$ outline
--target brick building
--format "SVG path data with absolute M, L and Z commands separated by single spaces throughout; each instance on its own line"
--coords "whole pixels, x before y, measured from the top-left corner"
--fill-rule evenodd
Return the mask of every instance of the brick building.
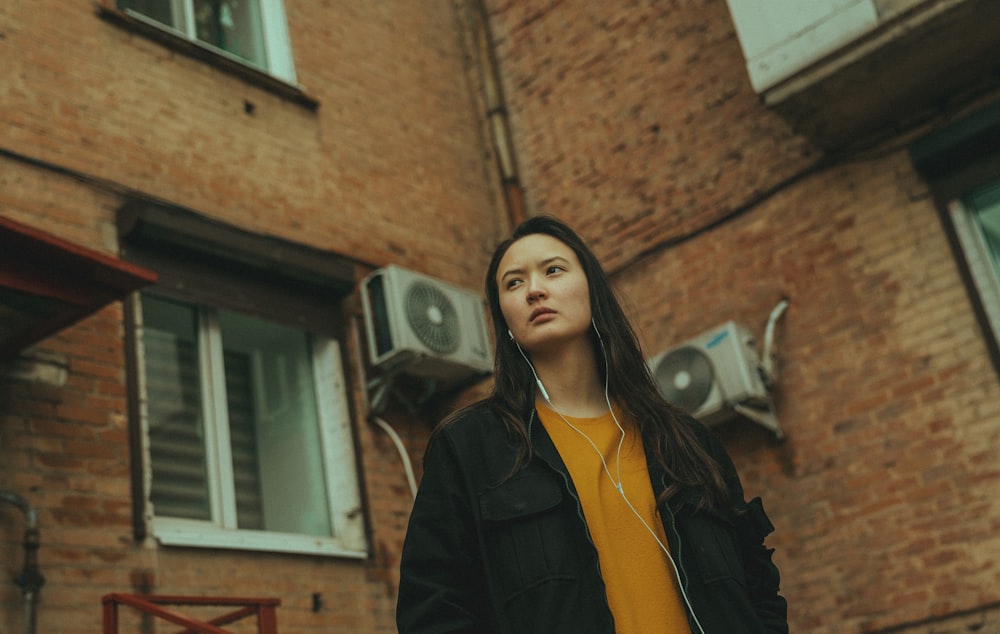
M 925 0 L 788 3 L 777 0 L 404 2 L 222 2 L 206 14 L 200 2 L 178 1 L 173 14 L 144 1 L 70 3 L 42 0 L 0 6 L 0 265 L 0 327 L 4 348 L 0 410 L 0 631 L 19 631 L 25 618 L 23 537 L 32 511 L 39 526 L 37 631 L 58 633 L 97 632 L 107 593 L 279 598 L 279 632 L 389 632 L 410 493 L 401 455 L 381 422 L 394 429 L 416 465 L 436 418 L 485 387 L 420 397 L 418 385 L 401 385 L 376 421 L 369 416 L 378 370 L 370 365 L 360 282 L 373 270 L 392 263 L 477 292 L 493 244 L 522 213 L 549 212 L 565 218 L 590 240 L 610 271 L 651 357 L 732 319 L 763 340 L 768 316 L 783 299 L 789 303 L 773 329 L 778 371 L 771 397 L 784 439 L 741 415 L 715 426 L 740 469 L 749 495 L 762 495 L 778 531 L 772 536 L 794 632 L 959 632 L 1000 630 L 1000 388 L 998 384 L 1000 183 L 1000 10 L 989 0 Z M 304 426 L 277 438 L 264 433 L 289 407 Z M 122 631 L 162 631 L 124 608 Z M 303 391 L 316 396 L 309 413 L 288 396 Z M 281 336 L 281 356 L 263 342 Z M 266 371 L 284 363 L 280 381 Z

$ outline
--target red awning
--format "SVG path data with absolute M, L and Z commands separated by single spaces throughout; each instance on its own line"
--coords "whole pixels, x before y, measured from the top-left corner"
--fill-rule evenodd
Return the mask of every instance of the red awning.
M 0 359 L 8 358 L 97 311 L 110 303 L 121 299 L 130 293 L 157 280 L 156 273 L 109 256 L 68 242 L 26 225 L 0 216 Z

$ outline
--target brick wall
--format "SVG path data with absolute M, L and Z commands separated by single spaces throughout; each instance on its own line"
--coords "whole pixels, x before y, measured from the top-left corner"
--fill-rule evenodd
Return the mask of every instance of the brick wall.
M 852 159 L 818 163 L 822 156 L 762 104 L 750 88 L 726 6 L 723 1 L 581 2 L 488 2 L 529 210 L 562 216 L 587 236 L 609 268 L 651 356 L 730 318 L 747 324 L 761 340 L 769 312 L 784 297 L 791 301 L 776 330 L 781 374 L 775 397 L 786 441 L 777 446 L 762 427 L 734 422 L 717 428 L 742 473 L 748 495 L 762 495 L 778 531 L 772 536 L 794 633 L 992 631 L 1000 579 L 995 562 L 1000 543 L 1000 454 L 1000 386 L 927 186 L 912 170 L 902 137 Z
M 996 548 L 995 459 L 990 438 L 995 438 L 998 407 L 996 378 L 933 206 L 926 199 L 909 202 L 891 173 L 907 168 L 904 154 L 872 164 L 867 162 L 811 179 L 704 237 L 653 257 L 619 277 L 622 289 L 634 305 L 646 344 L 655 351 L 730 317 L 749 325 L 760 338 L 770 306 L 786 296 L 791 303 L 777 330 L 781 375 L 775 398 L 787 441 L 775 447 L 760 428 L 734 423 L 718 429 L 741 469 L 749 495 L 762 495 L 779 530 L 773 537 L 796 630 L 813 632 L 870 631 L 921 617 L 971 609 L 993 599 L 982 589 L 996 583 L 996 572 L 982 561 L 983 553 Z M 664 316 L 656 294 L 648 291 L 650 278 L 673 287 L 671 315 Z
M 393 262 L 478 290 L 487 257 L 506 222 L 487 142 L 476 67 L 471 61 L 466 6 L 449 2 L 285 2 L 299 83 L 320 105 L 315 111 L 98 17 L 94 3 L 5 2 L 0 13 L 0 214 L 91 249 L 117 255 L 115 212 L 130 195 L 159 199 L 232 225 L 339 254 L 358 264 L 358 271 Z M 0 383 L 0 489 L 18 492 L 38 508 L 42 543 L 38 559 L 47 582 L 40 595 L 39 632 L 68 633 L 100 631 L 101 595 L 111 592 L 280 597 L 280 632 L 392 632 L 399 551 L 411 500 L 399 456 L 387 436 L 364 419 L 358 297 L 344 305 L 347 322 L 343 362 L 350 379 L 371 539 L 371 558 L 362 561 L 274 554 L 161 547 L 133 542 L 121 303 L 115 303 L 40 345 L 67 360 L 70 375 L 65 386 Z M 22 601 L 13 579 L 20 571 L 23 520 L 14 507 L 0 505 L 0 631 L 21 631 Z M 413 414 L 393 408 L 384 415 L 398 429 L 417 466 L 436 412 Z
M 914 174 L 899 138 L 865 156 L 818 167 L 821 155 L 761 104 L 749 85 L 725 3 L 720 0 L 515 2 L 488 1 L 528 209 L 560 214 L 586 235 L 612 272 L 650 355 L 731 317 L 761 333 L 768 311 L 783 297 L 792 303 L 777 327 L 781 377 L 775 398 L 787 441 L 776 446 L 761 428 L 733 423 L 718 428 L 752 495 L 762 495 L 779 531 L 773 535 L 795 632 L 987 632 L 997 619 L 998 429 L 1000 390 L 925 183 Z M 299 82 L 321 105 L 313 111 L 100 19 L 91 5 L 41 0 L 0 5 L 0 213 L 95 250 L 117 253 L 114 211 L 134 192 L 190 208 L 208 217 L 344 255 L 364 269 L 393 261 L 478 289 L 488 253 L 505 226 L 467 29 L 470 4 L 459 2 L 285 2 Z M 409 507 L 407 483 L 390 439 L 363 420 L 357 297 L 346 303 L 345 365 L 350 373 L 373 553 L 368 561 L 158 547 L 132 541 L 121 306 L 114 304 L 42 344 L 70 364 L 66 386 L 0 384 L 0 488 L 24 494 L 41 510 L 43 587 L 39 631 L 71 634 L 98 630 L 100 595 L 110 591 L 279 596 L 281 632 L 391 632 L 399 550 Z M 0 506 L 0 631 L 20 629 L 21 600 L 11 580 L 20 570 L 22 522 L 15 509 Z M 452 404 L 441 402 L 433 413 L 387 412 L 418 465 L 431 423 Z
M 447 269 L 438 254 L 454 252 L 458 243 L 476 257 L 491 249 L 498 227 L 491 190 L 492 169 L 483 155 L 483 125 L 463 27 L 464 12 L 447 2 L 412 8 L 409 3 L 339 3 L 327 6 L 291 1 L 286 3 L 299 84 L 321 104 L 315 112 L 99 18 L 90 4 L 69 10 L 56 1 L 9 7 L 0 16 L 6 55 L 3 114 L 6 148 L 80 172 L 124 193 L 132 190 L 206 213 L 239 226 L 347 254 L 363 262 L 409 261 L 443 275 Z M 479 268 L 475 261 L 449 273 L 464 283 L 479 283 Z M 409 239 L 429 223 L 452 227 L 446 232 L 429 232 L 424 241 Z
M 576 226 L 588 235 L 610 270 L 667 236 L 687 233 L 785 178 L 793 177 L 819 157 L 806 142 L 796 137 L 777 116 L 761 108 L 747 81 L 739 47 L 723 1 L 654 2 L 637 0 L 612 3 L 490 2 L 493 28 L 529 206 L 534 212 L 572 213 Z

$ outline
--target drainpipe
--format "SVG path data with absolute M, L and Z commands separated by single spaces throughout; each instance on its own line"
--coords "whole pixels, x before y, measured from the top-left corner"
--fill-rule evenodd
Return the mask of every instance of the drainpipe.
M 506 104 L 502 89 L 498 65 L 488 22 L 488 14 L 484 0 L 472 0 L 470 3 L 474 21 L 474 32 L 480 68 L 483 78 L 483 94 L 488 119 L 497 156 L 507 209 L 511 223 L 515 226 L 527 218 L 523 192 L 520 181 Z
M 45 581 L 38 568 L 37 561 L 37 552 L 40 545 L 40 539 L 36 511 L 26 499 L 14 493 L 0 490 L 0 501 L 7 502 L 17 507 L 25 515 L 26 527 L 23 546 L 24 550 L 24 566 L 21 573 L 13 581 L 22 589 L 24 596 L 24 634 L 35 634 L 36 628 L 37 606 L 37 595 Z

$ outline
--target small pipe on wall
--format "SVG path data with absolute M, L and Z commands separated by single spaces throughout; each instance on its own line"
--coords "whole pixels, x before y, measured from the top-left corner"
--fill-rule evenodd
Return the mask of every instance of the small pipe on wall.
M 39 570 L 37 563 L 37 552 L 40 545 L 40 538 L 36 511 L 26 499 L 12 492 L 0 490 L 0 500 L 15 506 L 25 515 L 26 527 L 23 545 L 24 549 L 24 565 L 21 573 L 13 581 L 22 589 L 24 596 L 24 634 L 35 634 L 37 622 L 37 602 L 38 594 L 45 581 Z
M 508 212 L 511 223 L 515 226 L 527 218 L 522 187 L 521 187 L 507 109 L 503 94 L 495 52 L 488 24 L 488 15 L 484 0 L 472 0 L 471 7 L 475 22 L 474 26 L 476 45 L 483 81 L 483 93 L 487 115 L 498 162 Z

